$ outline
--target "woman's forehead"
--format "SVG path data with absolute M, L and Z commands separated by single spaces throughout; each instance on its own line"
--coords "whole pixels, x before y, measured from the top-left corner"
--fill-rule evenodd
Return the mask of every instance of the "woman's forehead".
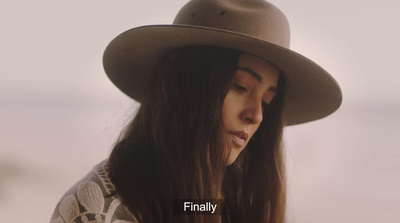
M 266 82 L 278 84 L 277 83 L 280 72 L 276 67 L 269 62 L 268 61 L 256 56 L 249 54 L 245 53 L 241 53 L 238 63 L 238 71 L 244 72 L 259 82 L 263 84 L 264 80 L 269 80 Z M 276 87 L 278 86 L 273 86 Z

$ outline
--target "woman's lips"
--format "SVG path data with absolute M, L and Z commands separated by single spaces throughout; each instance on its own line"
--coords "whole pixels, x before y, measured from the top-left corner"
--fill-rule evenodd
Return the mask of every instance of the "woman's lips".
M 233 143 L 237 146 L 239 147 L 243 147 L 245 145 L 248 135 L 248 134 L 242 131 L 232 131 L 234 132 L 229 132 L 232 138 Z

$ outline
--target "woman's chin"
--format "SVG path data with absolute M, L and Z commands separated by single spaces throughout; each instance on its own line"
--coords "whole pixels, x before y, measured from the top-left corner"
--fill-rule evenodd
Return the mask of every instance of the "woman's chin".
M 242 150 L 243 149 L 233 148 L 232 147 L 231 152 L 227 161 L 226 165 L 228 166 L 234 163 Z

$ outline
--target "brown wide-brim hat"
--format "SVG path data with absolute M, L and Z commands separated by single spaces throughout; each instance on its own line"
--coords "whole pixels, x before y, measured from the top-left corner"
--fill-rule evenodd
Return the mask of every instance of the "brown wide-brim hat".
M 192 0 L 183 7 L 176 17 L 172 25 L 158 25 L 144 26 L 131 29 L 114 38 L 107 47 L 104 53 L 103 62 L 106 73 L 113 83 L 122 91 L 135 100 L 141 102 L 148 82 L 160 60 L 164 55 L 175 48 L 193 45 L 203 45 L 229 48 L 249 53 L 262 58 L 278 66 L 286 77 L 285 97 L 284 108 L 286 115 L 287 125 L 299 124 L 323 118 L 337 110 L 341 104 L 342 98 L 340 87 L 332 76 L 317 64 L 305 57 L 289 49 L 290 34 L 288 21 L 283 13 L 277 8 L 268 2 L 261 0 Z

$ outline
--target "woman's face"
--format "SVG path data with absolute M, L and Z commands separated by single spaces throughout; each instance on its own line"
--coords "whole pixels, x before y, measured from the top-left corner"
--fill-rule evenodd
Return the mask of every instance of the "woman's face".
M 231 150 L 228 160 L 227 165 L 232 164 L 237 158 L 240 153 L 245 147 L 251 138 L 258 129 L 263 118 L 263 110 L 269 105 L 276 93 L 279 74 L 278 70 L 268 62 L 258 57 L 244 53 L 243 52 L 240 56 L 238 63 L 238 68 L 234 77 L 232 86 L 225 97 L 222 110 L 223 114 L 223 121 L 229 134 Z

